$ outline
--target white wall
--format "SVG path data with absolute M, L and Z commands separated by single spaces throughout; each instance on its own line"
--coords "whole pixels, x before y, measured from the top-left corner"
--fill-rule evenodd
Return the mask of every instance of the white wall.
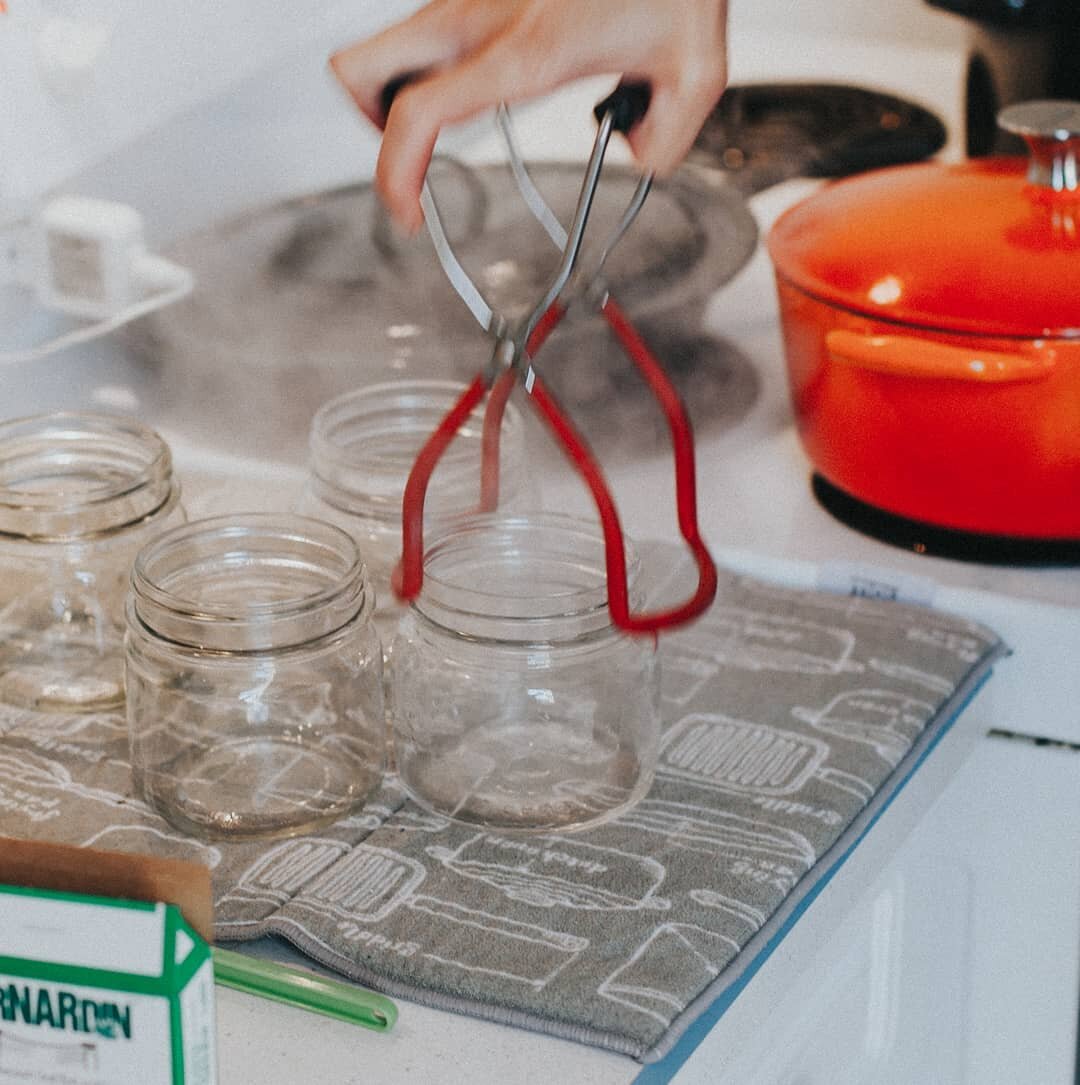
M 0 68 L 4 108 L 0 115 L 0 205 L 14 203 L 49 188 L 80 168 L 195 104 L 221 95 L 227 88 L 304 43 L 325 43 L 326 51 L 413 8 L 411 0 L 291 0 L 287 3 L 268 3 L 263 0 L 107 0 L 8 0 L 8 14 L 0 14 Z
M 800 32 L 896 42 L 907 46 L 953 47 L 969 32 L 963 19 L 930 6 L 923 0 L 729 0 L 732 33 L 758 32 L 781 27 L 786 35 Z

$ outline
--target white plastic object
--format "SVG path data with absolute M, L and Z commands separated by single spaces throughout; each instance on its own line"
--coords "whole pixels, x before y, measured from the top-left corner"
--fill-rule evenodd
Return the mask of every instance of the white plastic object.
M 98 337 L 187 295 L 195 283 L 188 270 L 146 250 L 141 214 L 127 204 L 68 194 L 51 199 L 37 214 L 9 226 L 0 274 L 0 284 L 7 278 L 9 286 L 36 299 L 38 309 L 75 318 L 79 323 L 31 346 L 0 352 L 0 363 L 28 361 Z
M 35 287 L 39 302 L 48 308 L 91 319 L 108 318 L 132 304 L 141 294 L 136 265 L 145 254 L 142 218 L 133 208 L 119 203 L 79 196 L 61 196 L 47 204 L 37 220 L 33 243 L 36 252 Z

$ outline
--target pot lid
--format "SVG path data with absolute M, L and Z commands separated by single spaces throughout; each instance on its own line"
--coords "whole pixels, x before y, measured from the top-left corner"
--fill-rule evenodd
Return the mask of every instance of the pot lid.
M 395 233 L 371 185 L 364 183 L 259 206 L 179 240 L 167 251 L 197 279 L 190 296 L 125 327 L 121 346 L 154 376 L 147 393 L 166 428 L 197 434 L 206 447 L 244 456 L 304 461 L 311 418 L 322 403 L 353 388 L 397 379 L 428 378 L 470 381 L 490 359 L 491 343 L 444 275 L 426 231 L 408 239 Z M 686 400 L 696 432 L 726 431 L 737 425 L 756 402 L 761 388 L 752 365 L 731 342 L 699 333 L 702 309 L 715 291 L 737 273 L 757 250 L 758 228 L 743 195 L 716 171 L 686 167 L 671 178 L 656 182 L 633 227 L 614 250 L 604 275 Z M 472 166 L 440 156 L 428 172 L 453 249 L 491 304 L 509 318 L 527 312 L 549 281 L 561 256 L 524 202 L 507 164 Z M 651 392 L 602 318 L 581 305 L 557 327 L 541 356 L 544 380 L 599 453 L 615 462 L 628 456 L 667 454 L 671 438 Z M 586 244 L 606 240 L 639 182 L 636 170 L 610 163 L 604 168 Z M 556 213 L 568 221 L 580 190 L 583 166 L 574 162 L 535 162 L 529 172 Z M 212 404 L 237 404 L 226 427 Z M 538 447 L 563 456 L 544 433 Z
M 1080 337 L 1080 102 L 1030 102 L 1001 111 L 1000 126 L 1026 138 L 1030 158 L 987 158 L 946 165 L 931 163 L 885 169 L 832 184 L 782 215 L 769 234 L 768 247 L 779 275 L 801 289 L 828 302 L 882 320 L 971 334 L 1013 336 Z
M 360 184 L 264 206 L 180 240 L 169 255 L 194 273 L 198 285 L 188 299 L 152 314 L 140 330 L 159 349 L 166 344 L 197 355 L 213 344 L 260 356 L 264 366 L 302 350 L 310 356 L 343 353 L 352 358 L 388 326 L 422 327 L 437 341 L 485 344 L 484 334 L 445 277 L 425 230 L 412 240 L 396 235 L 370 184 Z M 758 228 L 741 194 L 699 172 L 686 171 L 655 185 L 637 220 L 605 266 L 605 277 L 635 319 L 706 299 L 741 268 L 757 248 Z M 521 196 L 508 165 L 468 166 L 450 158 L 437 158 L 429 174 L 453 249 L 492 307 L 511 321 L 528 312 L 549 283 L 561 257 Z M 640 179 L 634 169 L 612 165 L 604 169 L 585 244 L 609 237 Z M 557 216 L 569 222 L 580 190 L 583 167 L 579 163 L 539 162 L 530 164 L 530 174 Z M 583 322 L 604 325 L 601 316 L 582 312 Z

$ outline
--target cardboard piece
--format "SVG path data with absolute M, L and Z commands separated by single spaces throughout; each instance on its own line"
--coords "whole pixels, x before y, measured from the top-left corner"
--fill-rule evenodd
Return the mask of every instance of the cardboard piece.
M 155 903 L 159 901 L 177 906 L 187 922 L 209 943 L 213 941 L 213 909 L 210 872 L 205 866 L 193 862 L 126 853 L 112 852 L 61 844 L 12 839 L 0 837 L 0 885 L 10 885 Z

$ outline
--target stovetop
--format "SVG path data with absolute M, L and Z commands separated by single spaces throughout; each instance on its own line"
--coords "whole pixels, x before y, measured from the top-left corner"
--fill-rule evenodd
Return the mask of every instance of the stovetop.
M 941 583 L 984 589 L 1060 605 L 1080 606 L 1080 570 L 973 564 L 904 551 L 844 525 L 822 508 L 812 493 L 809 465 L 794 433 L 771 266 L 760 242 L 741 271 L 710 296 L 645 320 L 661 359 L 668 358 L 698 429 L 702 519 L 712 543 L 819 562 L 865 562 Z M 87 190 L 96 195 L 132 198 L 165 245 L 252 207 L 272 205 L 282 193 L 325 192 L 370 168 L 376 141 L 365 127 L 315 84 L 298 63 L 236 89 L 229 100 L 194 111 L 86 176 Z M 251 403 L 214 395 L 204 379 L 181 367 L 170 373 L 167 353 L 150 347 L 140 358 L 128 357 L 112 339 L 85 349 L 75 370 L 66 354 L 34 366 L 33 380 L 13 371 L 8 376 L 29 390 L 28 407 L 79 403 L 142 413 L 217 471 L 246 462 L 255 475 L 303 474 L 305 416 L 296 415 L 296 402 L 313 414 L 325 375 L 305 356 L 303 339 L 292 341 L 298 364 L 281 396 L 291 411 L 286 431 L 258 403 L 260 372 L 254 367 L 248 375 Z M 606 356 L 599 374 L 587 351 L 560 357 L 552 340 L 544 360 L 580 402 L 583 430 L 595 436 L 633 534 L 674 537 L 675 510 L 660 516 L 653 498 L 634 511 L 639 495 L 671 493 L 671 471 L 658 418 L 620 382 L 619 359 Z M 913 129 L 937 139 L 917 101 L 932 102 L 948 130 L 947 154 L 954 145 L 956 79 L 963 69 L 955 54 L 939 50 L 872 50 L 865 42 L 827 53 L 836 80 L 854 84 L 851 73 L 873 71 L 888 57 L 888 85 L 903 92 Z M 582 157 L 593 140 L 592 117 L 580 104 L 602 96 L 610 81 L 593 79 L 521 111 L 519 125 L 526 155 L 538 162 Z M 778 37 L 743 48 L 732 57 L 734 79 L 780 68 L 820 80 L 821 57 L 811 64 L 810 44 Z M 757 191 L 746 204 L 761 239 L 780 212 L 822 184 L 815 178 L 795 178 Z M 586 499 L 537 431 L 545 494 L 568 508 Z M 474 165 L 503 159 L 501 141 L 484 125 L 457 134 L 446 148 Z M 320 145 L 318 174 L 308 174 L 306 153 L 267 158 L 283 137 L 303 152 Z M 251 360 L 225 348 L 214 360 L 223 370 L 244 368 Z M 219 436 L 261 432 L 265 440 L 223 448 Z M 446 347 L 467 359 L 464 324 Z M 299 131 L 296 118 L 320 111 L 321 126 Z M 484 336 L 475 328 L 467 348 L 482 362 Z M 616 392 L 635 406 L 627 415 L 607 406 Z M 175 165 L 200 160 L 203 168 L 183 176 Z M 615 162 L 629 158 L 616 142 L 609 153 Z M 208 130 L 218 135 L 213 154 L 206 154 Z M 357 337 L 357 369 L 367 341 Z

